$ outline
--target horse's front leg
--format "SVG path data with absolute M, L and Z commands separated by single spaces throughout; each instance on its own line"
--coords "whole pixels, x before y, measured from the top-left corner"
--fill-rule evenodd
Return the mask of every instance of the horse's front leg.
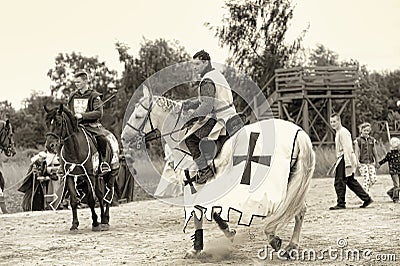
M 228 223 L 223 220 L 217 212 L 213 212 L 213 217 L 219 227 L 226 237 L 232 242 L 234 241 L 234 238 L 236 234 L 236 230 L 234 229 L 230 229 Z
M 195 234 L 191 236 L 193 241 L 193 247 L 186 252 L 185 258 L 193 258 L 198 257 L 204 254 L 203 250 L 204 246 L 203 241 L 203 231 L 202 226 L 203 228 L 203 218 L 197 219 L 196 215 L 194 213 L 193 215 L 194 222 L 195 228 Z
M 79 224 L 77 212 L 77 207 L 79 203 L 79 199 L 78 198 L 75 184 L 74 177 L 70 176 L 67 176 L 66 179 L 67 188 L 70 195 L 70 203 L 72 211 L 73 217 L 72 221 L 72 225 L 70 229 L 72 231 L 74 231 L 78 229 Z
M 298 250 L 299 246 L 299 242 L 301 230 L 304 219 L 305 214 L 307 209 L 305 204 L 300 211 L 295 217 L 295 224 L 292 236 L 288 246 L 285 247 L 285 256 L 289 258 L 290 258 L 291 252 L 293 250 Z

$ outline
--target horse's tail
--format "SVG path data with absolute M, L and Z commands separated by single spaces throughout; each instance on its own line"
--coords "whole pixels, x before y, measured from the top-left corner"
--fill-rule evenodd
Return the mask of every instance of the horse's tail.
M 310 138 L 303 130 L 298 132 L 296 140 L 299 150 L 297 160 L 290 177 L 286 196 L 284 201 L 272 215 L 266 218 L 266 223 L 265 232 L 268 233 L 273 232 L 289 223 L 301 210 L 305 203 L 305 198 L 308 192 L 310 184 L 310 181 L 313 175 L 315 167 L 315 156 Z

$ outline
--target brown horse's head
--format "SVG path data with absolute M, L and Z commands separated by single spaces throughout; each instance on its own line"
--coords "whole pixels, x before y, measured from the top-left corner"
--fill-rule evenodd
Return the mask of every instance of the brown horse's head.
M 46 134 L 46 140 L 45 147 L 49 152 L 56 153 L 61 147 L 62 142 L 68 138 L 72 133 L 76 131 L 77 127 L 75 118 L 69 110 L 61 104 L 59 107 L 55 107 L 49 110 L 45 105 L 44 108 L 46 112 L 45 121 L 48 131 Z
M 4 154 L 8 157 L 13 156 L 16 154 L 15 145 L 13 138 L 13 132 L 11 124 L 8 119 L 5 121 L 0 120 L 0 147 L 1 151 L 4 151 Z

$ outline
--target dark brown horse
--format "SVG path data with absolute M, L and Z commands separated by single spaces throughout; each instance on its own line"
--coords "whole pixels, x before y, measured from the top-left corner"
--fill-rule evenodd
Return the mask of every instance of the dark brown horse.
M 0 153 L 3 152 L 8 157 L 14 156 L 16 153 L 15 146 L 13 138 L 13 134 L 12 127 L 8 119 L 6 121 L 0 120 Z M 1 207 L 3 213 L 7 213 L 3 192 L 4 191 L 5 183 L 2 173 L 0 171 L 0 209 Z
M 81 201 L 86 201 L 91 210 L 92 216 L 92 231 L 109 230 L 109 209 L 114 191 L 114 184 L 119 166 L 118 162 L 111 162 L 112 156 L 112 152 L 108 152 L 107 159 L 113 170 L 100 178 L 98 174 L 98 160 L 99 156 L 93 140 L 85 129 L 77 123 L 78 122 L 69 109 L 61 105 L 50 110 L 46 106 L 46 125 L 49 131 L 46 135 L 46 149 L 52 152 L 57 151 L 61 160 L 61 166 L 64 170 L 64 183 L 63 188 L 66 185 L 69 194 L 73 217 L 71 230 L 77 230 L 79 223 L 77 213 L 77 207 Z M 99 224 L 97 215 L 95 211 L 95 204 L 96 196 L 100 207 L 101 215 L 101 224 Z M 112 150 L 109 144 L 108 150 Z
M 8 119 L 6 121 L 0 120 L 0 152 L 4 152 L 4 154 L 8 157 L 14 156 L 16 154 L 15 145 L 13 138 L 13 132 L 11 124 Z

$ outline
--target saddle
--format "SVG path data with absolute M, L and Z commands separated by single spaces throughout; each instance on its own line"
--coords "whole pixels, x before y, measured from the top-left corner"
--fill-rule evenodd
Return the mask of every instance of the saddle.
M 244 122 L 243 121 L 239 115 L 235 115 L 228 120 L 226 124 L 226 129 L 227 135 L 223 136 L 219 136 L 218 140 L 214 140 L 206 138 L 202 139 L 199 144 L 200 151 L 207 161 L 212 160 L 218 156 L 221 151 L 222 148 L 226 141 L 237 132 L 244 126 Z

